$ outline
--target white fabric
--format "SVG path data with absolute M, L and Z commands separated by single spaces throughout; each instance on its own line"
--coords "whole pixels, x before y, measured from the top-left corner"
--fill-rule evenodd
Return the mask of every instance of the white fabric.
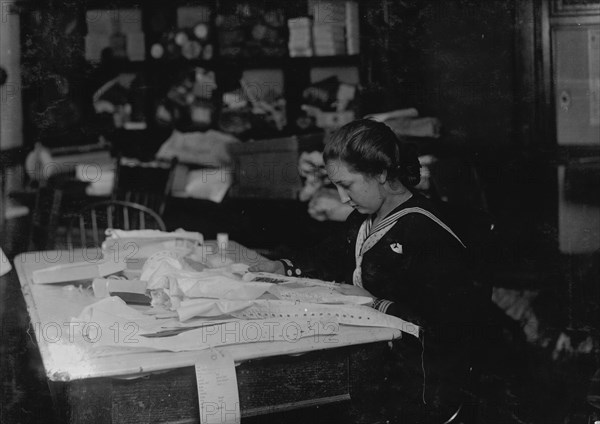
M 221 203 L 233 182 L 233 170 L 230 168 L 221 168 L 217 169 L 207 169 L 193 170 L 188 173 L 185 188 L 185 192 L 188 197 L 202 199 L 206 199 L 216 203 Z
M 165 232 L 158 230 L 152 230 L 148 229 L 144 230 L 131 230 L 107 229 L 106 232 L 107 238 L 139 238 L 168 239 L 184 239 L 196 241 L 202 243 L 204 239 L 202 234 L 198 232 L 194 232 L 179 230 L 171 232 Z
M 311 319 L 305 320 L 275 319 L 244 321 L 246 320 L 206 321 L 176 335 L 156 338 L 164 330 L 162 321 L 142 313 L 128 306 L 119 298 L 109 297 L 92 304 L 85 308 L 78 317 L 71 319 L 71 327 L 74 331 L 72 339 L 66 337 L 57 344 L 68 345 L 75 342 L 82 351 L 77 350 L 69 352 L 68 361 L 85 360 L 86 355 L 113 354 L 114 351 L 106 351 L 101 348 L 148 349 L 174 351 L 202 350 L 212 347 L 244 343 L 279 341 L 295 342 L 300 338 L 336 334 L 340 328 L 331 320 Z M 239 307 L 248 307 L 249 302 L 235 302 L 203 299 L 184 303 L 184 307 L 198 307 L 204 303 L 206 307 L 212 302 L 214 312 L 220 309 L 214 305 L 221 305 L 227 311 L 234 310 L 225 306 L 239 303 Z M 78 353 L 82 357 L 75 357 L 72 353 Z M 156 337 L 147 337 L 143 335 L 153 335 Z
M 213 130 L 209 130 L 205 132 L 196 132 L 182 133 L 176 130 L 172 134 L 162 145 L 156 155 L 157 159 L 171 160 L 173 157 L 177 157 L 180 162 L 207 166 L 220 167 L 231 163 L 231 157 L 228 150 L 230 144 L 240 142 L 234 136 L 221 132 Z
M 72 318 L 71 322 L 75 323 L 92 324 L 93 327 L 101 329 L 98 333 L 98 337 L 103 333 L 110 334 L 109 330 L 111 326 L 120 325 L 122 329 L 127 325 L 133 325 L 138 329 L 146 331 L 156 331 L 162 324 L 160 320 L 136 310 L 129 306 L 121 299 L 115 296 L 111 296 L 100 300 L 84 308 L 78 317 Z
M 368 304 L 373 301 L 372 297 L 345 295 L 337 291 L 334 287 L 305 286 L 294 284 L 275 284 L 270 287 L 268 292 L 281 300 L 286 300 L 302 302 L 334 304 Z
M 256 282 L 247 282 L 242 280 L 241 276 L 235 273 L 235 266 L 211 269 L 207 268 L 203 271 L 191 271 L 185 268 L 180 259 L 168 255 L 168 250 L 162 255 L 155 255 L 147 260 L 142 272 L 141 280 L 148 282 L 148 289 L 152 291 L 152 306 L 161 306 L 174 310 L 179 310 L 182 304 L 188 299 L 202 298 L 207 299 L 217 299 L 225 301 L 251 300 L 260 297 L 271 287 L 272 283 Z M 222 314 L 225 310 L 217 310 L 205 316 L 217 316 Z M 199 313 L 206 313 L 206 306 L 201 304 Z
M 200 277 L 196 276 L 185 278 L 177 278 L 177 285 L 185 297 L 192 298 L 205 298 L 234 299 L 256 299 L 267 291 L 273 285 L 269 283 L 251 282 L 246 282 L 235 280 L 223 275 L 213 274 L 206 272 L 201 272 L 206 275 Z
M 185 321 L 195 317 L 216 317 L 233 314 L 235 312 L 240 311 L 249 307 L 253 304 L 251 300 L 231 300 L 205 299 L 199 298 L 199 299 L 183 300 L 177 309 L 177 313 L 181 321 Z

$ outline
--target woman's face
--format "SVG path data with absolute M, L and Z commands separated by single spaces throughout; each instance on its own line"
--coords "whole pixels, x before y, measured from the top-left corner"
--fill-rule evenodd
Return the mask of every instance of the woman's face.
M 345 162 L 340 160 L 331 160 L 326 163 L 326 168 L 329 178 L 336 186 L 342 202 L 351 206 L 359 212 L 363 214 L 372 214 L 377 212 L 381 207 L 385 199 L 383 187 L 384 178 L 373 177 L 356 171 L 349 165 Z

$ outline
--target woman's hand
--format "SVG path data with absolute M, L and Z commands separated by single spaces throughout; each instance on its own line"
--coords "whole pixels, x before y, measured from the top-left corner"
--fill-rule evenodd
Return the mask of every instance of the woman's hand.
M 276 261 L 266 260 L 258 263 L 248 268 L 248 272 L 265 272 L 283 275 L 285 274 L 285 269 L 281 261 Z
M 374 298 L 372 294 L 363 288 L 355 285 L 347 284 L 341 284 L 335 288 L 337 291 L 345 295 L 358 296 L 362 296 Z

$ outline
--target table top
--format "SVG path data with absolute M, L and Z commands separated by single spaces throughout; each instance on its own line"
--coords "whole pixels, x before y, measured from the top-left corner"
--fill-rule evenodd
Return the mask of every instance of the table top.
M 139 350 L 128 348 L 103 356 L 90 355 L 72 334 L 79 329 L 70 325 L 72 318 L 79 316 L 85 307 L 99 301 L 93 295 L 91 290 L 84 290 L 72 284 L 33 284 L 32 272 L 54 265 L 83 261 L 85 255 L 93 258 L 97 254 L 78 250 L 66 251 L 43 251 L 23 253 L 14 258 L 14 266 L 18 275 L 47 376 L 52 381 L 66 381 L 89 378 L 112 377 L 134 378 L 148 373 L 195 365 L 198 350 L 180 352 Z M 392 340 L 401 336 L 401 331 L 389 328 L 348 326 L 341 325 L 335 337 L 328 335 L 315 335 L 290 341 L 272 341 L 236 344 L 218 347 L 230 354 L 236 363 L 249 360 L 281 355 L 294 355 L 308 352 L 353 345 Z M 227 255 L 232 261 L 246 263 L 261 257 L 256 253 L 230 240 Z M 207 241 L 207 245 L 216 245 L 215 241 Z M 118 336 L 127 337 L 126 331 Z

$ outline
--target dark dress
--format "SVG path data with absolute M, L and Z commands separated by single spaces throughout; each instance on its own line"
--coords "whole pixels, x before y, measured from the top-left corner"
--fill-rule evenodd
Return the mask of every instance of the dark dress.
M 410 213 L 401 217 L 385 235 L 369 250 L 364 253 L 362 263 L 362 286 L 379 300 L 375 305 L 383 312 L 400 317 L 421 327 L 420 339 L 407 335 L 393 344 L 387 363 L 386 395 L 393 401 L 402 403 L 402 416 L 415 422 L 444 422 L 458 407 L 464 399 L 463 391 L 469 368 L 471 342 L 477 322 L 476 304 L 466 247 L 453 234 L 433 219 L 421 213 Z M 312 252 L 284 261 L 287 275 L 299 275 L 352 284 L 352 274 L 355 268 L 355 244 L 363 220 L 370 218 L 355 211 L 347 219 L 347 231 L 344 240 L 328 240 Z M 418 208 L 432 213 L 444 223 L 445 219 L 430 201 L 419 194 L 416 194 L 389 214 L 408 208 Z

